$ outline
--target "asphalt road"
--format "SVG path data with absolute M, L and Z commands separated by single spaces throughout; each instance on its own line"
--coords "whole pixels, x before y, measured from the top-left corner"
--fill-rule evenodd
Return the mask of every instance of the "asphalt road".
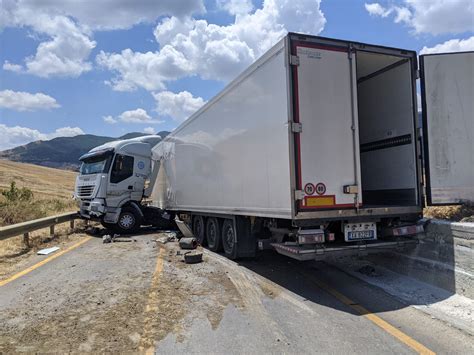
M 131 352 L 245 354 L 262 353 L 361 353 L 450 353 L 463 354 L 474 353 L 474 339 L 470 335 L 395 299 L 380 289 L 363 282 L 326 263 L 299 263 L 273 253 L 265 253 L 257 259 L 236 263 L 206 251 L 203 264 L 185 265 L 175 242 L 162 245 L 155 242 L 156 234 L 132 237 L 137 241 L 105 244 L 98 238 L 92 238 L 52 259 L 44 256 L 35 256 L 27 273 L 0 285 L 0 354 L 18 351 L 39 352 Z

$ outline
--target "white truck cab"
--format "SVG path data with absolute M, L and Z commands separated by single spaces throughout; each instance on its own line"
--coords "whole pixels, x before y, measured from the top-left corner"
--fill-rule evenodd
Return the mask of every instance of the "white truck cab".
M 142 199 L 148 196 L 153 184 L 146 186 L 152 179 L 154 167 L 151 157 L 151 149 L 162 140 L 159 135 L 152 135 L 135 138 L 110 142 L 92 149 L 80 158 L 81 163 L 80 172 L 76 179 L 75 198 L 78 202 L 81 216 L 88 219 L 98 219 L 105 225 L 121 232 L 132 231 L 140 225 L 144 218 L 144 208 L 141 204 Z

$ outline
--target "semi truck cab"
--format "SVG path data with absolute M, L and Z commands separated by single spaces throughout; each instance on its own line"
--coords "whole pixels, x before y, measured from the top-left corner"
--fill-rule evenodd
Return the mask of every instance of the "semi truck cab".
M 79 173 L 76 179 L 75 192 L 75 198 L 78 202 L 81 216 L 87 219 L 98 219 L 107 227 L 112 228 L 121 232 L 132 231 L 138 227 L 145 217 L 144 208 L 141 204 L 142 199 L 148 196 L 153 186 L 153 170 L 159 168 L 152 163 L 151 154 L 151 149 L 161 141 L 161 136 L 154 135 L 110 142 L 92 149 L 87 153 L 80 157 L 81 165 Z

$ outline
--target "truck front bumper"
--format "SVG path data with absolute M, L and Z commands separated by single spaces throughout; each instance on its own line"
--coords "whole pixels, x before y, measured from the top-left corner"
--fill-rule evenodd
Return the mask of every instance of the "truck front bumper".
M 81 200 L 80 203 L 80 215 L 83 217 L 88 219 L 96 217 L 100 217 L 104 215 L 106 210 L 104 200 L 100 199 L 96 199 L 92 200 Z

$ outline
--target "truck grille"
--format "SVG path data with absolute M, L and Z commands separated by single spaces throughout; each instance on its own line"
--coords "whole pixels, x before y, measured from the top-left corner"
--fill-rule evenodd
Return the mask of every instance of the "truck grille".
M 80 197 L 90 197 L 92 194 L 94 190 L 95 185 L 85 185 L 83 186 L 79 186 L 78 188 L 77 195 Z

